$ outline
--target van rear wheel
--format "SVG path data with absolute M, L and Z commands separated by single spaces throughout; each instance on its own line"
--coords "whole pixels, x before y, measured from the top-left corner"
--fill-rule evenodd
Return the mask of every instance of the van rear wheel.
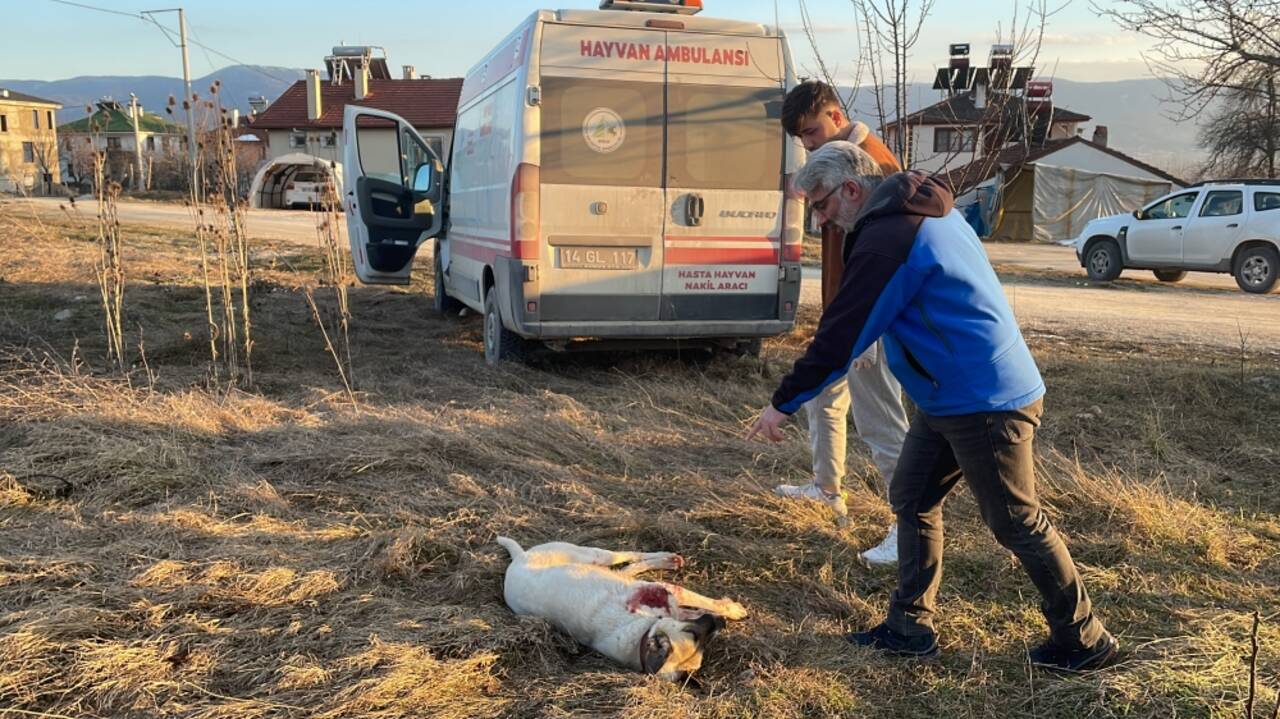
M 485 297 L 483 325 L 484 353 L 486 363 L 494 367 L 503 360 L 522 360 L 526 353 L 527 344 L 526 340 L 508 329 L 503 325 L 498 306 L 497 293 L 495 288 L 490 288 Z

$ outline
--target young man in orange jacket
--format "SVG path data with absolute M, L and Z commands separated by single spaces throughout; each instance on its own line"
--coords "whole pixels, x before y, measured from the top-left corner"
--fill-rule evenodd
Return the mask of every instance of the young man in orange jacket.
M 855 361 L 846 378 L 835 382 L 805 405 L 813 460 L 814 482 L 802 485 L 780 485 L 774 490 L 783 497 L 819 500 L 832 508 L 840 521 L 848 514 L 841 490 L 846 460 L 847 415 L 851 408 L 856 431 L 871 450 L 872 458 L 886 486 L 891 482 L 908 427 L 899 384 L 888 368 L 880 342 Z M 849 121 L 834 89 L 825 83 L 810 81 L 791 89 L 784 101 L 781 119 L 786 132 L 798 138 L 810 153 L 830 141 L 843 140 L 856 144 L 880 165 L 886 177 L 902 169 L 893 154 L 863 123 Z M 826 221 L 822 226 L 822 299 L 825 310 L 839 288 L 843 271 L 842 246 L 847 229 Z M 882 544 L 862 554 L 864 561 L 880 565 L 897 564 L 897 526 L 893 524 Z

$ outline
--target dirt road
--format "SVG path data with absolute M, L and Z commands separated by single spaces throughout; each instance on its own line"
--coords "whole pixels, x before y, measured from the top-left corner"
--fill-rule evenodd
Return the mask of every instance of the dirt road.
M 253 238 L 290 241 L 314 247 L 316 243 L 316 233 L 313 215 L 305 211 L 262 209 L 253 209 L 248 212 L 247 229 Z M 121 200 L 118 204 L 118 213 L 122 222 L 155 227 L 178 229 L 188 229 L 192 227 L 192 219 L 187 208 L 176 203 Z M 58 211 L 58 206 L 73 207 L 67 200 L 56 198 L 33 198 L 0 204 L 0 211 L 9 211 L 9 205 L 16 211 L 23 211 L 23 203 L 31 203 L 41 211 Z M 69 210 L 92 218 L 95 211 L 94 202 L 91 196 L 77 199 L 76 208 Z
M 1248 349 L 1280 353 L 1280 294 L 1254 296 L 1239 292 L 1230 276 L 1194 273 L 1177 285 L 1158 284 L 1149 272 L 1127 271 L 1118 282 L 1102 285 L 1089 282 L 1070 248 L 1046 245 L 996 243 L 985 246 L 1000 272 L 1010 301 L 1023 326 L 1049 332 L 1087 332 L 1127 341 L 1146 338 L 1156 343 L 1182 342 L 1239 348 L 1243 332 Z M 278 210 L 251 210 L 247 221 L 251 236 L 315 246 L 314 220 L 309 212 Z M 119 213 L 123 222 L 186 229 L 192 224 L 186 208 L 165 202 L 120 202 Z M 806 269 L 802 302 L 818 302 L 818 275 L 815 269 Z M 57 211 L 58 199 L 30 199 L 41 211 Z M 0 204 L 0 211 L 25 211 L 20 202 Z M 89 204 L 78 211 L 92 214 Z
M 1243 333 L 1248 350 L 1280 353 L 1280 292 L 1265 296 L 1248 295 L 1239 290 L 1230 276 L 1194 273 L 1177 285 L 1158 283 L 1148 272 L 1128 271 L 1115 283 L 1101 284 L 1089 282 L 1070 248 L 1036 245 L 988 244 L 986 248 L 1000 274 L 1008 298 L 1023 327 L 1048 332 L 1069 334 L 1082 331 L 1128 342 L 1148 338 L 1155 345 L 1170 343 L 1208 344 L 1238 349 Z M 818 270 L 806 269 L 803 302 L 818 302 Z

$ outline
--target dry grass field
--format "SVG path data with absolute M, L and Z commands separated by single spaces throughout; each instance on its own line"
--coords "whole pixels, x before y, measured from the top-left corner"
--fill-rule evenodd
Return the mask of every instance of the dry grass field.
M 658 353 L 560 356 L 493 369 L 481 361 L 479 319 L 433 316 L 429 272 L 408 289 L 351 288 L 352 352 L 358 406 L 349 402 L 300 288 L 314 284 L 322 255 L 292 246 L 258 246 L 253 291 L 255 385 L 234 391 L 211 384 L 204 300 L 193 239 L 170 232 L 126 227 L 124 327 L 133 369 L 127 380 L 106 370 L 91 218 L 19 216 L 0 207 L 0 715 L 10 717 L 705 717 L 1243 717 L 1253 611 L 1261 612 L 1258 717 L 1270 715 L 1280 670 L 1280 357 L 1252 352 L 1026 332 L 1050 388 L 1040 442 L 1041 490 L 1080 564 L 1098 610 L 1126 647 L 1123 664 L 1093 676 L 1063 676 L 1029 670 L 1022 655 L 1045 632 L 1033 589 L 984 528 L 963 488 L 948 503 L 948 563 L 941 596 L 942 660 L 921 663 L 886 660 L 847 647 L 840 634 L 880 619 L 894 575 L 861 567 L 855 553 L 878 540 L 890 516 L 863 453 L 856 456 L 848 484 L 853 523 L 841 530 L 818 508 L 780 503 L 767 490 L 778 481 L 805 481 L 808 459 L 800 431 L 780 447 L 743 443 L 739 434 L 813 330 L 812 311 L 791 336 L 766 342 L 761 359 Z M 742 600 L 753 614 L 715 639 L 696 688 L 670 685 L 616 668 L 539 621 L 513 616 L 501 600 L 506 553 L 492 541 L 499 532 L 529 545 L 554 539 L 613 547 L 680 551 L 689 562 L 678 578 L 692 589 Z

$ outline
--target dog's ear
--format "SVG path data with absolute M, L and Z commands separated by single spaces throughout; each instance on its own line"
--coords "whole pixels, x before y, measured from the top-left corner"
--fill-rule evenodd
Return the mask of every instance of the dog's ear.
M 712 637 L 726 626 L 726 621 L 718 615 L 708 613 L 700 616 L 689 625 L 690 630 L 695 638 L 697 647 L 702 650 Z
M 645 650 L 642 655 L 643 670 L 649 674 L 656 674 L 660 672 L 666 663 L 671 651 L 671 644 L 666 634 L 655 630 L 645 641 Z

